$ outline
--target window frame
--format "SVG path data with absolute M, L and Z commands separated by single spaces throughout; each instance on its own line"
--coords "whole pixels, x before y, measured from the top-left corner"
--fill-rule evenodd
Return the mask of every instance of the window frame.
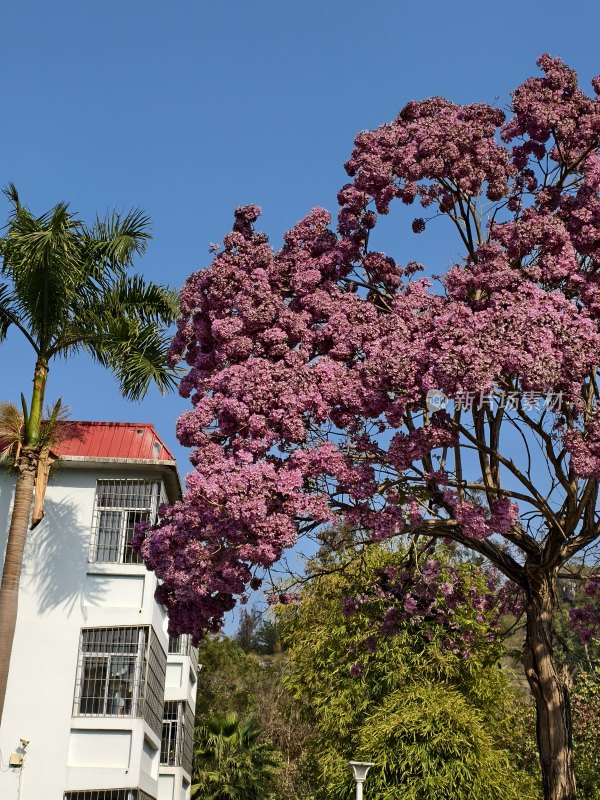
M 181 767 L 191 776 L 193 748 L 194 722 L 194 712 L 188 701 L 180 699 L 164 702 L 163 725 L 161 737 L 160 760 L 160 766 Z M 168 739 L 164 736 L 167 725 L 169 730 Z M 173 730 L 175 734 L 173 739 Z
M 97 789 L 65 790 L 63 796 L 64 800 L 155 800 L 155 798 L 140 788 L 134 788 Z
M 135 531 L 135 525 L 141 522 L 155 523 L 158 518 L 158 507 L 167 500 L 163 481 L 155 477 L 146 478 L 101 478 L 96 481 L 94 504 L 88 553 L 88 563 L 101 564 L 143 564 L 142 558 L 132 549 L 132 541 Z M 112 518 L 109 524 L 104 524 Z
M 72 712 L 72 717 L 119 718 L 144 718 L 157 735 L 161 737 L 167 655 L 151 625 L 140 626 L 96 627 L 82 628 L 80 633 Z M 131 682 L 131 689 L 120 708 L 109 705 L 115 698 L 110 696 L 112 680 L 118 693 L 119 682 L 118 673 L 111 675 L 111 664 L 118 663 L 119 659 L 126 664 L 124 683 Z M 95 660 L 97 665 L 88 673 L 86 665 Z

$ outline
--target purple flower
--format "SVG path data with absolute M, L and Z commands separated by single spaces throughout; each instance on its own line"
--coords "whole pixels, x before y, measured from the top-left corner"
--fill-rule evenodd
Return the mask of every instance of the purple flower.
M 407 595 L 404 599 L 403 603 L 403 607 L 405 611 L 409 614 L 413 614 L 418 606 L 418 604 L 414 597 Z
M 349 672 L 350 676 L 356 678 L 361 677 L 364 673 L 364 666 L 361 662 L 357 662 L 351 666 Z

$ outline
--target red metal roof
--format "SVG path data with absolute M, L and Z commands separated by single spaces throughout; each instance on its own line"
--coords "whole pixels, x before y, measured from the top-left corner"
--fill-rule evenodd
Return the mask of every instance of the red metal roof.
M 148 423 L 102 422 L 77 421 L 69 424 L 69 433 L 54 450 L 58 456 L 73 456 L 91 458 L 135 459 L 175 461 L 174 457 L 154 429 L 153 425 Z

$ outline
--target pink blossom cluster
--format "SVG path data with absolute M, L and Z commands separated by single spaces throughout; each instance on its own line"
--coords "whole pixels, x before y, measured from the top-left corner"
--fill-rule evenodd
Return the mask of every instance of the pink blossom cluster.
M 514 158 L 518 169 L 524 169 L 532 157 L 540 161 L 548 154 L 556 162 L 576 163 L 596 146 L 600 132 L 600 105 L 596 97 L 591 99 L 579 88 L 576 73 L 559 59 L 544 53 L 537 61 L 544 73 L 544 78 L 528 78 L 513 94 L 513 117 L 502 128 L 502 139 L 507 142 L 523 138 L 525 142 L 515 147 Z M 596 95 L 600 90 L 600 76 L 591 81 Z
M 434 491 L 433 507 L 444 508 L 462 542 L 480 543 L 509 534 L 519 522 L 519 507 L 506 496 L 492 495 L 477 504 L 457 493 L 457 479 L 446 457 L 458 443 L 451 419 L 445 412 L 429 413 L 426 404 L 427 391 L 488 393 L 496 386 L 514 385 L 525 391 L 561 393 L 569 413 L 556 416 L 574 477 L 600 476 L 600 428 L 582 400 L 586 382 L 599 363 L 600 342 L 600 101 L 578 89 L 574 72 L 557 59 L 545 55 L 539 61 L 544 77 L 530 79 L 514 92 L 512 117 L 484 104 L 457 105 L 441 98 L 409 103 L 391 124 L 358 135 L 347 168 L 351 181 L 340 189 L 336 232 L 327 211 L 315 209 L 286 233 L 278 250 L 254 227 L 261 211 L 255 205 L 236 209 L 234 225 L 208 267 L 190 275 L 181 293 L 181 315 L 171 349 L 172 364 L 183 360 L 189 369 L 179 388 L 192 406 L 177 422 L 178 439 L 191 450 L 192 469 L 182 502 L 165 510 L 159 526 L 140 532 L 136 542 L 147 564 L 161 579 L 160 598 L 168 607 L 172 632 L 216 630 L 236 599 L 295 542 L 299 531 L 312 530 L 337 518 L 377 540 L 416 530 L 427 518 L 421 496 Z M 412 260 L 402 266 L 389 255 L 368 248 L 380 215 L 389 213 L 394 198 L 455 219 L 473 219 L 478 200 L 492 209 L 489 226 L 461 232 L 465 255 L 436 283 L 416 276 L 422 266 Z M 419 615 L 423 600 L 409 595 L 406 607 L 395 613 Z M 419 218 L 413 228 L 422 231 L 427 223 Z
M 459 106 L 439 97 L 424 101 L 409 103 L 392 123 L 387 124 L 374 131 L 359 133 L 355 141 L 355 148 L 346 166 L 347 173 L 354 178 L 353 186 L 366 197 L 373 197 L 378 213 L 387 213 L 392 199 L 399 198 L 406 204 L 412 204 L 417 197 L 425 208 L 435 201 L 450 207 L 453 202 L 449 192 L 445 191 L 441 181 L 449 182 L 471 195 L 479 195 L 485 186 L 487 198 L 497 201 L 504 196 L 513 170 L 508 152 L 494 140 L 497 129 L 504 122 L 504 113 L 486 104 Z
M 593 413 L 589 415 L 584 428 L 573 428 L 566 432 L 564 436 L 565 443 L 570 452 L 572 466 L 578 475 L 585 477 L 594 477 L 600 480 L 600 409 L 595 409 Z
M 371 654 L 377 649 L 379 636 L 393 636 L 401 634 L 408 626 L 418 631 L 425 643 L 435 639 L 442 649 L 462 657 L 469 657 L 479 642 L 493 640 L 493 633 L 501 615 L 514 610 L 514 596 L 509 605 L 509 595 L 499 586 L 497 577 L 471 565 L 453 565 L 441 551 L 437 556 L 420 559 L 418 564 L 399 566 L 391 563 L 381 569 L 374 583 L 355 596 L 344 598 L 341 612 L 348 617 L 358 614 L 367 622 L 366 628 L 373 631 L 364 639 L 364 649 Z
M 569 613 L 571 626 L 579 635 L 582 642 L 586 643 L 590 643 L 593 638 L 600 638 L 600 573 L 590 577 L 586 584 L 585 593 L 591 600 L 578 607 L 570 608 Z
M 451 511 L 452 516 L 460 525 L 463 534 L 469 538 L 479 540 L 487 538 L 495 533 L 506 534 L 519 519 L 519 506 L 507 497 L 504 497 L 491 501 L 488 513 L 481 505 L 463 500 L 459 500 L 455 491 L 446 489 L 442 494 Z

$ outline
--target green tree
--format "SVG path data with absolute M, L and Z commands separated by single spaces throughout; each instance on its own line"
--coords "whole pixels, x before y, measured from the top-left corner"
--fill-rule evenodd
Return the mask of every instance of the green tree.
M 114 373 L 123 395 L 130 399 L 142 398 L 152 382 L 163 392 L 173 386 L 174 375 L 167 365 L 168 340 L 165 329 L 178 313 L 175 293 L 128 272 L 136 255 L 144 253 L 149 236 L 149 219 L 138 209 L 121 216 L 114 213 L 87 225 L 70 213 L 66 204 L 61 202 L 39 217 L 22 205 L 14 185 L 5 190 L 13 208 L 4 236 L 0 240 L 0 342 L 11 327 L 16 328 L 31 346 L 34 358 L 32 395 L 28 404 L 22 394 L 23 418 L 22 439 L 14 452 L 17 478 L 0 591 L 0 721 L 2 716 L 16 621 L 21 564 L 34 493 L 38 492 L 31 522 L 32 528 L 41 520 L 48 454 L 42 421 L 47 380 L 52 361 L 83 351 Z
M 260 623 L 260 613 L 256 608 L 249 611 L 245 608 L 243 608 L 240 615 L 240 619 L 237 631 L 235 635 L 235 640 L 244 652 L 247 653 L 254 651 L 256 644 L 256 636 Z
M 576 676 L 572 691 L 572 704 L 574 739 L 575 763 L 578 791 L 584 800 L 600 800 L 600 665 L 596 665 L 592 672 L 581 672 Z M 594 646 L 600 646 L 600 642 L 596 641 Z
M 274 793 L 277 800 L 310 800 L 313 796 L 314 772 L 309 761 L 303 757 L 312 733 L 312 727 L 302 706 L 285 685 L 285 678 L 288 668 L 286 653 L 279 653 L 259 672 L 259 679 L 253 688 L 254 704 L 254 716 L 260 728 L 277 749 L 280 761 L 275 778 Z
M 193 783 L 191 792 L 192 798 L 199 800 L 269 800 L 278 761 L 275 749 L 262 735 L 260 730 L 252 720 L 241 720 L 236 713 L 207 717 L 196 731 Z
M 585 591 L 589 579 L 593 573 L 580 562 L 574 560 L 569 571 L 573 576 L 559 580 L 559 586 L 562 602 L 557 608 L 555 627 L 556 638 L 555 657 L 557 663 L 562 669 L 566 668 L 573 678 L 582 671 L 590 673 L 594 671 L 594 667 L 600 663 L 600 640 L 591 636 L 582 637 L 570 618 L 571 614 L 577 614 L 579 609 L 584 608 L 594 609 L 596 618 L 600 618 L 600 597 L 590 597 Z
M 256 632 L 255 640 L 254 644 L 256 653 L 260 655 L 273 655 L 280 651 L 280 634 L 278 625 L 276 620 L 269 617 L 262 619 L 260 624 Z
M 276 619 L 266 615 L 257 608 L 253 608 L 249 611 L 244 608 L 241 613 L 238 628 L 235 635 L 235 640 L 244 652 L 262 655 L 272 655 L 278 651 L 280 646 L 278 625 Z
M 402 623 L 394 636 L 378 636 L 386 602 L 364 591 L 384 569 L 406 570 L 411 554 L 384 546 L 370 547 L 359 559 L 338 564 L 335 572 L 330 557 L 325 570 L 328 574 L 315 575 L 301 590 L 299 603 L 285 606 L 280 613 L 283 645 L 290 660 L 284 681 L 303 708 L 314 729 L 306 755 L 315 776 L 316 798 L 334 800 L 351 797 L 352 779 L 346 763 L 350 758 L 376 762 L 367 779 L 368 795 L 373 800 L 451 800 L 506 800 L 538 797 L 534 777 L 519 765 L 517 736 L 523 729 L 521 697 L 511 688 L 510 678 L 497 664 L 502 651 L 501 644 L 489 641 L 489 615 L 478 612 L 471 604 L 453 609 L 453 631 L 469 642 L 470 653 L 448 646 L 448 624 L 433 619 L 425 624 Z M 486 575 L 470 563 L 452 565 L 466 588 L 475 594 L 485 591 Z M 361 597 L 361 604 L 350 614 L 343 612 L 344 598 Z
M 253 714 L 255 706 L 255 690 L 260 677 L 260 668 L 255 659 L 244 652 L 237 642 L 223 635 L 210 635 L 200 642 L 198 658 L 202 668 L 200 672 L 196 710 L 197 724 L 202 724 L 203 717 L 235 713 L 243 717 Z
M 292 697 L 283 682 L 286 666 L 285 654 L 279 653 L 271 659 L 259 659 L 256 654 L 245 654 L 235 640 L 221 635 L 210 635 L 202 641 L 199 648 L 199 661 L 202 665 L 199 679 L 196 720 L 196 727 L 201 730 L 207 718 L 234 712 L 242 719 L 253 718 L 265 738 L 272 742 L 278 754 L 279 762 L 273 784 L 273 796 L 279 800 L 288 800 L 292 797 L 302 800 L 306 795 L 302 793 L 310 779 L 303 773 L 301 760 L 304 744 L 311 730 L 302 715 L 301 705 Z

